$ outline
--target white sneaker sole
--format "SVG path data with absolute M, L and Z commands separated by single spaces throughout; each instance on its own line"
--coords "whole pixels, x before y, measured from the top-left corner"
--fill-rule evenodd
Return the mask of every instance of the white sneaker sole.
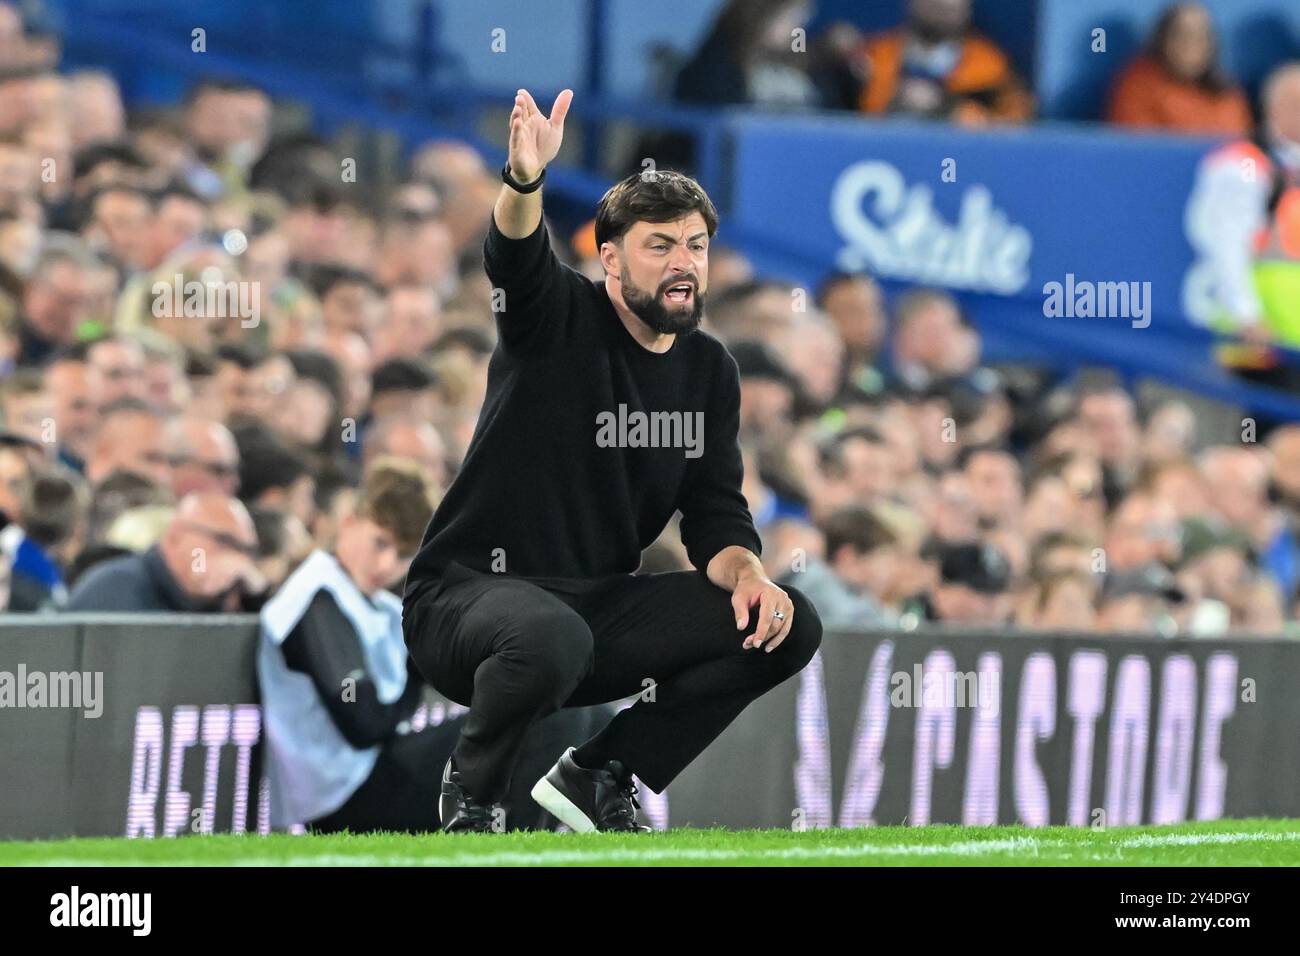
M 574 832 L 585 833 L 596 831 L 596 825 L 571 801 L 544 776 L 534 786 L 531 791 L 531 796 L 537 803 L 567 826 Z

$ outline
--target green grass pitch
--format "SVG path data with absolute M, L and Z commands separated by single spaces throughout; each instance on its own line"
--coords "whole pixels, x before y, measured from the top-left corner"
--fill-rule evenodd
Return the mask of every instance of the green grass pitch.
M 1081 828 L 971 827 L 948 825 L 795 831 L 765 830 L 680 829 L 643 835 L 528 833 L 411 836 L 395 834 L 312 836 L 200 836 L 147 840 L 103 839 L 0 843 L 0 865 L 119 866 L 151 865 L 466 866 L 827 866 L 887 865 L 1070 866 L 1300 866 L 1300 820 L 1258 819 L 1102 830 Z

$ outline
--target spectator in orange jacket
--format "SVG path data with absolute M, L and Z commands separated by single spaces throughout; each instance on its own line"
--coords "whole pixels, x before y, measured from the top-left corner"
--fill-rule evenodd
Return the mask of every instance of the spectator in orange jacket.
M 1164 10 L 1144 52 L 1120 76 L 1112 89 L 1107 116 L 1110 123 L 1194 134 L 1219 134 L 1244 137 L 1251 133 L 1252 119 L 1246 96 L 1219 65 L 1217 36 L 1209 13 L 1200 3 L 1177 3 Z
M 894 113 L 950 118 L 965 125 L 982 125 L 991 121 L 1024 121 L 1032 115 L 1034 103 L 1003 53 L 994 43 L 970 29 L 970 0 L 909 0 L 906 26 L 868 38 L 861 47 L 868 78 L 859 100 L 860 111 L 871 114 Z

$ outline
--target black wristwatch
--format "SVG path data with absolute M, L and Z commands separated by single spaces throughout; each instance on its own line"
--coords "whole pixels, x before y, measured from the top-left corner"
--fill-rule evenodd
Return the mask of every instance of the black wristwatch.
M 513 178 L 510 171 L 509 162 L 502 169 L 501 174 L 503 182 L 517 192 L 522 194 L 526 194 L 534 192 L 541 187 L 545 179 L 546 173 L 546 168 L 544 167 L 537 179 L 530 183 L 526 184 L 522 184 Z

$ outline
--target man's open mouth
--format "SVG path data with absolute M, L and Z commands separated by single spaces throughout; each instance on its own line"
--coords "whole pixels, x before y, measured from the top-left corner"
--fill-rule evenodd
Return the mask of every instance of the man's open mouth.
M 694 293 L 694 286 L 690 283 L 678 283 L 668 288 L 665 293 L 665 297 L 670 301 L 676 303 L 684 303 L 688 301 Z

